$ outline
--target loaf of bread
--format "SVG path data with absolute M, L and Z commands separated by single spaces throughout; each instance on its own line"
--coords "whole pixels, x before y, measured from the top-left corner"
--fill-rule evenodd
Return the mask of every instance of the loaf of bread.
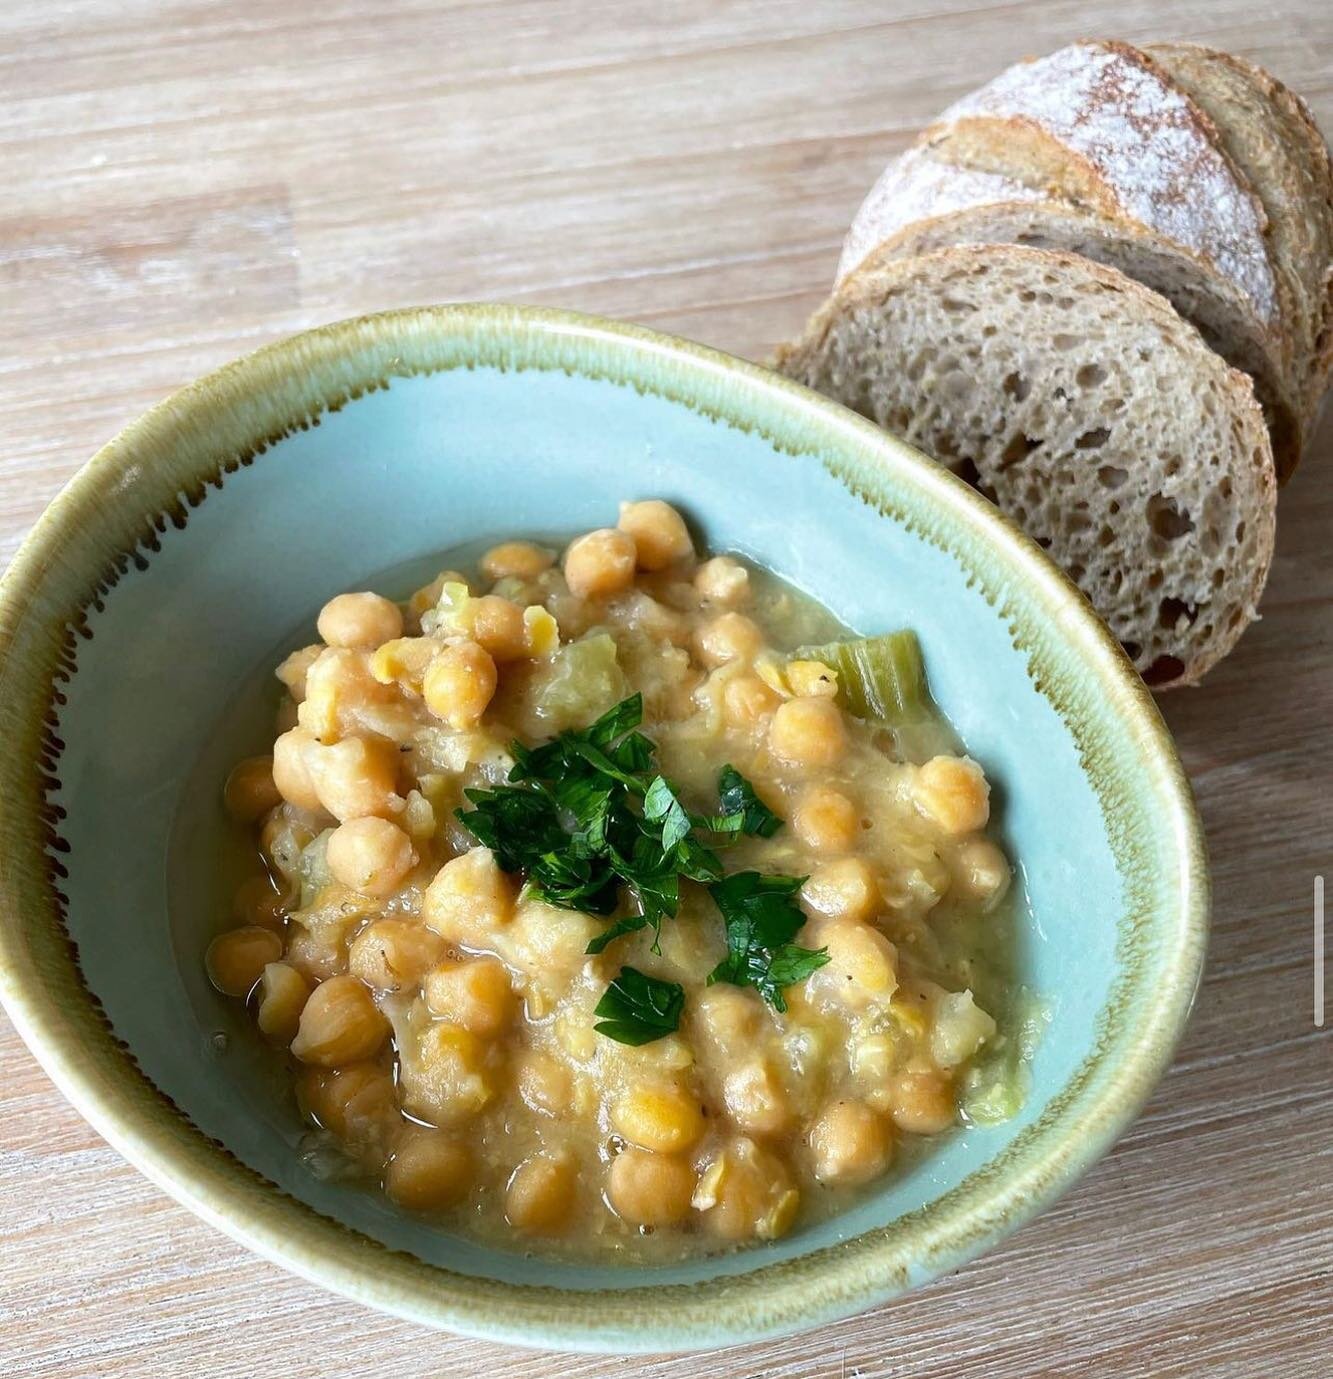
M 1328 263 L 1333 237 L 1333 189 L 1324 142 L 1300 102 L 1260 69 L 1191 45 L 1164 45 L 1144 51 L 1116 42 L 1082 42 L 1012 68 L 949 108 L 871 190 L 847 237 L 842 273 L 896 239 L 898 254 L 949 243 L 1016 242 L 1080 252 L 1124 271 L 1167 297 L 1227 360 L 1252 375 L 1270 427 L 1280 480 L 1293 471 L 1327 380 L 1330 352 Z
M 780 351 L 776 365 L 790 377 L 830 395 L 926 451 L 975 485 L 1042 545 L 1079 585 L 1117 636 L 1148 683 L 1160 687 L 1193 683 L 1228 651 L 1255 614 L 1273 550 L 1276 483 L 1270 443 L 1249 377 L 1226 365 L 1164 298 L 1114 269 L 1064 251 L 1005 245 L 956 245 L 909 256 L 876 255 L 847 275 L 798 340 Z

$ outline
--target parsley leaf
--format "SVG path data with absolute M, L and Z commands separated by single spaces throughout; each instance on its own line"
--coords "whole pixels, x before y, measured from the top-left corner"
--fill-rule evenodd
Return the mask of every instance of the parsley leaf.
M 720 982 L 753 987 L 779 1011 L 787 1010 L 782 988 L 804 978 L 829 960 L 826 950 L 807 950 L 790 942 L 805 923 L 805 917 L 793 898 L 807 878 L 765 874 L 752 871 L 735 873 L 708 888 L 722 914 L 727 930 L 728 955 L 708 977 L 709 984 Z
M 738 817 L 741 823 L 734 825 L 747 834 L 764 838 L 772 837 L 782 826 L 782 819 L 766 806 L 758 796 L 752 784 L 731 765 L 726 764 L 719 775 L 719 805 L 722 817 L 730 821 Z
M 677 1030 L 684 1003 L 684 991 L 680 984 L 651 977 L 626 965 L 607 988 L 593 1012 L 601 1019 L 594 1027 L 595 1031 L 624 1044 L 639 1046 L 654 1041 Z
M 691 818 L 666 780 L 660 774 L 651 782 L 644 799 L 644 818 L 651 822 L 663 824 L 661 844 L 664 852 L 669 852 L 689 835 L 693 826 Z

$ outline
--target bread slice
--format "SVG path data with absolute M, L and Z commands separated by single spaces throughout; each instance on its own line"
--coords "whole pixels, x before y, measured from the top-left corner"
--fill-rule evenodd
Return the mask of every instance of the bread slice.
M 1305 422 L 1303 408 L 1273 347 L 1274 337 L 1257 316 L 1251 301 L 1214 267 L 1136 221 L 1059 201 L 1004 174 L 960 168 L 940 160 L 932 150 L 918 145 L 890 164 L 863 203 L 847 235 L 839 268 L 839 280 L 872 257 L 899 257 L 956 244 L 1009 243 L 1074 252 L 1115 268 L 1165 296 L 1227 362 L 1251 375 L 1270 431 L 1278 474 L 1291 471 L 1299 458 Z
M 1270 258 L 1292 304 L 1294 369 L 1307 422 L 1313 423 L 1333 366 L 1333 174 L 1328 147 L 1305 103 L 1272 75 L 1241 58 L 1197 45 L 1173 43 L 1147 46 L 1144 51 L 1167 71 L 1173 81 L 1211 118 L 1227 156 L 1242 170 L 1265 208 Z
M 1010 245 L 956 246 L 913 257 L 876 260 L 846 278 L 796 342 L 780 350 L 776 365 L 786 374 L 843 402 L 931 454 L 971 482 L 1038 541 L 1086 593 L 1149 683 L 1159 688 L 1194 683 L 1229 650 L 1255 613 L 1272 555 L 1276 488 L 1269 442 L 1249 379 L 1226 365 L 1164 299 L 1117 271 L 1072 254 Z

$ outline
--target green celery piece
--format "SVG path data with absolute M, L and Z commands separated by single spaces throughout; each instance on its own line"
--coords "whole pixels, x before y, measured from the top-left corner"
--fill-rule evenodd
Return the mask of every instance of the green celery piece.
M 858 718 L 881 721 L 892 726 L 918 722 L 930 712 L 931 703 L 919 642 L 914 631 L 902 630 L 886 634 L 797 650 L 790 659 L 819 661 L 836 670 L 838 678 L 837 702 Z

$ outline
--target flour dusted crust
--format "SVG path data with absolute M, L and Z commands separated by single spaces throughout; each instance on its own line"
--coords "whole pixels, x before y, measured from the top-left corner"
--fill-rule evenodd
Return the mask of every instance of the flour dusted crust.
M 1109 211 L 1130 216 L 1213 265 L 1248 295 L 1261 319 L 1275 328 L 1280 325 L 1282 305 L 1265 241 L 1266 213 L 1242 174 L 1222 152 L 1212 122 L 1150 59 L 1124 44 L 1085 41 L 1013 67 L 945 111 L 926 139 L 979 122 L 1001 121 L 1046 136 L 1077 156 L 1083 165 L 1083 190 Z

